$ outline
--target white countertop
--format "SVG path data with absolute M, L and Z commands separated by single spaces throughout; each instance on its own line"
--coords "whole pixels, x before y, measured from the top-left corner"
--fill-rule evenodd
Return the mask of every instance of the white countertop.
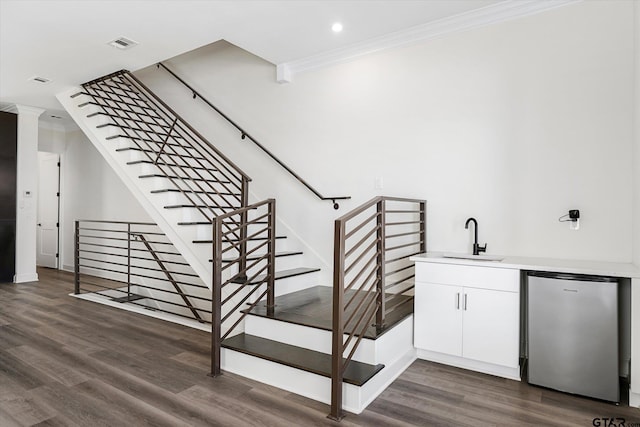
M 426 253 L 411 257 L 410 260 L 415 262 L 438 263 L 464 265 L 482 266 L 494 268 L 503 268 L 525 270 L 594 275 L 614 277 L 633 278 L 640 278 L 640 268 L 632 263 L 626 263 L 556 259 L 527 257 L 516 257 L 506 256 L 500 261 L 491 261 L 455 258 L 445 258 L 443 253 Z

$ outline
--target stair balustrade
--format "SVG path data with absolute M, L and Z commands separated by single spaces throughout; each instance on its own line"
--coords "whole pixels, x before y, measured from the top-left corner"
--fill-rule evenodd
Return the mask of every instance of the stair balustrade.
M 261 202 L 220 215 L 213 219 L 213 285 L 212 306 L 213 310 L 212 331 L 211 376 L 221 375 L 221 362 L 220 358 L 222 341 L 237 331 L 237 327 L 247 315 L 246 311 L 250 310 L 266 297 L 267 310 L 273 312 L 275 297 L 274 285 L 275 275 L 275 199 L 268 199 Z M 241 246 L 251 242 L 252 246 L 245 251 L 241 250 Z M 240 219 L 245 218 L 250 210 L 252 214 L 252 219 L 244 221 Z M 242 306 L 246 306 L 246 310 L 238 311 Z M 246 236 L 238 240 L 238 235 Z M 231 325 L 226 327 L 225 322 Z
M 210 291 L 156 224 L 144 222 L 137 222 L 78 220 L 75 224 L 75 261 L 74 294 L 90 294 L 113 302 L 133 304 L 148 309 L 198 321 L 205 324 L 211 323 Z
M 384 331 L 387 326 L 387 320 L 397 313 L 404 313 L 408 310 L 413 311 L 413 293 L 415 268 L 409 257 L 426 251 L 426 201 L 413 199 L 379 196 L 335 220 L 334 237 L 334 261 L 332 350 L 331 409 L 329 418 L 340 421 L 344 416 L 342 407 L 343 375 L 367 330 L 373 327 L 378 334 Z

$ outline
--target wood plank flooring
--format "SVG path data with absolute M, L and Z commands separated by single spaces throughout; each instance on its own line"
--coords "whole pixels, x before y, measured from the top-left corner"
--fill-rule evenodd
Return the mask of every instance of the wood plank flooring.
M 215 379 L 209 377 L 209 334 L 192 329 L 70 297 L 73 277 L 67 273 L 42 268 L 39 282 L 23 284 L 0 284 L 0 426 L 321 426 L 328 425 L 357 426 L 429 426 L 434 425 L 477 426 L 495 425 L 506 426 L 536 425 L 591 426 L 594 418 L 623 417 L 627 425 L 640 422 L 640 410 L 572 396 L 512 381 L 418 360 L 359 416 L 350 414 L 339 424 L 327 419 L 328 406 L 293 394 L 227 373 Z

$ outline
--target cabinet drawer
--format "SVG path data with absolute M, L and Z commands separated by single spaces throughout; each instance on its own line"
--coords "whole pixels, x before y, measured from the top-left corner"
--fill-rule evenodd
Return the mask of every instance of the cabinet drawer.
M 421 282 L 450 285 L 489 289 L 511 292 L 519 292 L 520 284 L 520 270 L 513 269 L 463 265 L 417 262 L 416 265 L 416 281 Z

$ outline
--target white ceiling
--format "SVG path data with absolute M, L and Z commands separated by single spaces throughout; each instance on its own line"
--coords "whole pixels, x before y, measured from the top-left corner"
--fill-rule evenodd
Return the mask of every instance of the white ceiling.
M 121 69 L 134 71 L 216 41 L 224 39 L 275 64 L 293 63 L 359 45 L 418 26 L 513 2 L 491 0 L 263 0 L 0 0 L 0 107 L 10 104 L 22 104 L 47 109 L 47 115 L 64 115 L 54 95 L 68 88 Z M 125 51 L 111 47 L 106 43 L 121 36 L 137 41 L 140 45 Z M 48 85 L 29 81 L 32 76 L 41 76 L 52 80 Z M 345 30 L 337 34 L 329 28 L 336 21 L 343 23 Z

